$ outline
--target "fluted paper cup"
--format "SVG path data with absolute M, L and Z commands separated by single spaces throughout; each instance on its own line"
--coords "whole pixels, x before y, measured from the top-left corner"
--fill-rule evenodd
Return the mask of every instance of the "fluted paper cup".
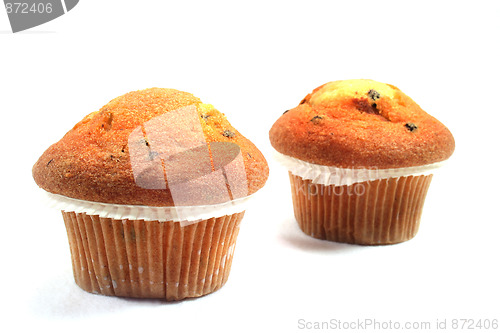
M 314 184 L 309 181 L 290 173 L 290 177 L 295 217 L 301 229 L 307 234 L 316 238 L 339 242 L 367 245 L 377 245 L 399 243 L 413 238 L 417 233 L 425 197 L 433 175 L 412 176 L 383 179 L 341 186 Z
M 140 298 L 160 298 L 168 300 L 179 300 L 206 295 L 220 289 L 228 279 L 240 225 L 249 197 L 218 205 L 183 207 L 139 207 L 88 202 L 46 193 L 49 204 L 61 209 L 68 236 L 75 282 L 84 290 L 91 293 L 113 296 Z M 206 218 L 207 214 L 215 217 Z M 159 221 L 158 216 L 165 217 Z
M 345 169 L 316 165 L 278 154 L 277 159 L 288 167 L 291 187 L 294 214 L 299 226 L 303 232 L 315 238 L 338 242 L 365 245 L 380 245 L 400 243 L 413 238 L 417 233 L 426 195 L 434 172 L 441 164 L 435 164 L 418 167 L 394 169 Z
M 63 212 L 70 248 L 75 281 L 83 290 L 93 293 L 114 296 L 149 298 L 164 298 L 168 300 L 180 300 L 185 298 L 201 296 L 215 291 L 222 287 L 228 279 L 240 223 L 245 212 L 204 220 L 184 226 L 179 222 L 166 222 L 103 218 L 96 215 L 88 215 L 84 213 Z

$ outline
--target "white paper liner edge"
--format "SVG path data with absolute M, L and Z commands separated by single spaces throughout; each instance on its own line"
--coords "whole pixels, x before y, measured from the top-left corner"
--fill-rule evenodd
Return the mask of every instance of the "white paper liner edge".
M 169 221 L 178 222 L 183 226 L 216 217 L 215 218 L 242 212 L 247 208 L 249 200 L 253 197 L 254 194 L 227 202 L 213 205 L 185 206 L 158 207 L 135 205 L 127 205 L 103 203 L 82 200 L 42 191 L 47 205 L 52 208 L 67 212 L 84 213 L 88 215 L 98 215 L 103 218 L 154 221 L 165 222 Z
M 375 167 L 371 168 L 340 168 L 332 166 L 327 166 L 310 163 L 296 158 L 285 155 L 275 151 L 274 159 L 289 170 L 293 174 L 307 180 L 311 180 L 312 183 L 329 186 L 330 185 L 343 186 L 368 181 L 406 176 L 415 176 L 432 174 L 445 163 L 439 162 L 420 166 L 399 168 L 383 169 L 379 169 Z

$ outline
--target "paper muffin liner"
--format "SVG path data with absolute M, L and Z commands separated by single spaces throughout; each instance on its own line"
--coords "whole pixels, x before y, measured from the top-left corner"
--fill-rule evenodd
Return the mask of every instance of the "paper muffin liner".
M 419 167 L 392 169 L 346 169 L 316 165 L 302 161 L 277 153 L 277 159 L 289 169 L 294 214 L 299 226 L 304 233 L 316 238 L 339 242 L 366 245 L 394 244 L 409 240 L 417 234 L 425 198 L 434 172 L 443 163 L 437 163 Z
M 167 222 L 173 221 L 180 222 L 182 226 L 198 222 L 209 218 L 235 214 L 244 211 L 247 207 L 253 195 L 248 196 L 217 204 L 209 205 L 187 206 L 175 206 L 159 207 L 136 205 L 126 205 L 95 202 L 71 198 L 64 196 L 42 191 L 43 198 L 48 206 L 59 210 L 68 212 L 85 213 L 89 215 L 98 215 L 105 218 Z
M 299 176 L 304 179 L 311 180 L 313 184 L 334 185 L 338 186 L 347 185 L 351 185 L 357 183 L 374 180 L 391 178 L 405 176 L 429 175 L 435 173 L 437 169 L 443 165 L 443 162 L 439 162 L 421 166 L 399 168 L 383 169 L 379 169 L 375 167 L 369 168 L 340 168 L 332 166 L 326 166 L 311 163 L 276 152 L 274 158 L 293 174 Z
M 341 186 L 316 184 L 290 173 L 290 177 L 295 217 L 300 227 L 304 233 L 316 238 L 339 242 L 367 245 L 378 245 L 399 243 L 413 238 L 417 233 L 425 197 L 433 175 L 410 176 L 382 179 Z
M 82 289 L 92 293 L 114 296 L 150 298 L 163 298 L 167 300 L 179 300 L 190 297 L 198 297 L 215 291 L 222 287 L 228 279 L 240 223 L 245 212 L 207 219 L 183 226 L 178 222 L 168 222 L 122 219 L 120 220 L 83 213 L 67 212 L 62 211 L 68 235 L 75 281 Z
M 45 197 L 49 205 L 62 211 L 68 237 L 75 281 L 83 290 L 93 293 L 114 296 L 141 298 L 162 298 L 168 300 L 177 300 L 205 295 L 221 288 L 228 279 L 240 223 L 250 200 L 250 196 L 215 205 L 194 206 L 157 207 L 126 205 L 118 205 L 73 199 L 64 196 L 46 193 Z

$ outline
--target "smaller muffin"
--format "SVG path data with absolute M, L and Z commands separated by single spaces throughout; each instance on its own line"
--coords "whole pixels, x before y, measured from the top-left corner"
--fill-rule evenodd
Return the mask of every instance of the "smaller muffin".
M 152 88 L 131 92 L 114 99 L 97 111 L 86 116 L 59 141 L 48 148 L 34 165 L 33 176 L 37 184 L 46 191 L 52 204 L 61 209 L 68 235 L 75 281 L 83 289 L 93 293 L 117 296 L 176 300 L 208 294 L 220 288 L 228 279 L 238 232 L 249 198 L 265 185 L 268 175 L 267 162 L 255 145 L 233 128 L 224 115 L 209 104 L 205 104 L 192 94 L 172 89 Z
M 394 86 L 370 80 L 344 80 L 330 82 L 315 89 L 302 100 L 298 106 L 285 112 L 274 124 L 269 133 L 271 144 L 276 149 L 278 158 L 289 170 L 295 216 L 302 230 L 307 234 L 317 238 L 340 242 L 371 245 L 399 243 L 411 239 L 417 233 L 425 197 L 434 171 L 441 163 L 452 155 L 455 146 L 453 136 L 444 125 L 421 109 L 414 101 Z

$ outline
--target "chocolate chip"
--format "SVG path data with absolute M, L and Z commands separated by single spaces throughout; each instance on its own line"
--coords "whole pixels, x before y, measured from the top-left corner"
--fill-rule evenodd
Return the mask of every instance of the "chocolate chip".
M 231 138 L 235 136 L 235 133 L 229 130 L 224 130 L 223 132 L 223 136 Z
M 323 117 L 318 115 L 315 116 L 309 120 L 315 124 L 318 124 L 319 122 L 319 120 L 323 119 Z
M 413 131 L 417 130 L 418 126 L 413 123 L 407 123 L 404 125 L 410 132 L 414 132 Z
M 373 100 L 375 101 L 376 100 L 380 99 L 381 97 L 380 93 L 373 89 L 370 89 L 368 92 L 368 96 Z

